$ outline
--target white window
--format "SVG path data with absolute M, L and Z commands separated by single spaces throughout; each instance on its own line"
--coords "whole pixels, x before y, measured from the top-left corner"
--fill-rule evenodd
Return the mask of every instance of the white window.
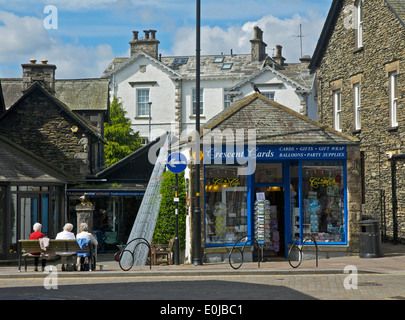
M 398 125 L 397 114 L 397 110 L 398 90 L 398 75 L 397 71 L 393 71 L 395 72 L 390 73 L 390 121 L 391 127 L 397 127 Z
M 138 89 L 136 90 L 137 112 L 137 116 L 149 116 L 149 104 L 148 106 L 149 100 L 149 89 Z
M 262 92 L 262 95 L 269 99 L 274 101 L 274 99 L 275 93 L 273 92 Z
M 358 0 L 357 3 L 357 26 L 357 47 L 359 48 L 363 47 L 363 4 L 363 0 Z
M 355 85 L 354 83 L 354 114 L 355 130 L 360 130 L 361 128 L 361 115 L 360 111 L 361 105 L 360 84 L 361 83 L 356 83 Z
M 342 131 L 342 125 L 341 106 L 341 90 L 337 90 L 335 91 L 334 92 L 334 126 L 335 130 L 340 131 Z
M 230 95 L 225 93 L 224 96 L 224 109 L 228 108 L 230 106 L 231 102 L 231 97 Z
M 192 92 L 192 97 L 193 107 L 192 114 L 195 115 L 196 115 L 197 104 L 196 93 L 196 89 L 193 89 Z M 200 88 L 200 115 L 204 114 L 203 113 L 203 90 L 204 89 Z

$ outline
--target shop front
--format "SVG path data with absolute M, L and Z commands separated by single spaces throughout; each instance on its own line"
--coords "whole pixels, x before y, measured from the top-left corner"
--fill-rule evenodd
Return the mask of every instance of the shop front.
M 145 192 L 145 189 L 133 190 L 121 188 L 116 188 L 115 190 L 107 189 L 94 189 L 67 189 L 68 207 L 68 220 L 76 227 L 77 216 L 76 213 L 76 205 L 80 203 L 80 197 L 86 192 L 89 196 L 89 201 L 94 205 L 93 220 L 94 233 L 97 237 L 100 243 L 100 252 L 117 251 L 117 245 L 126 243 L 130 233 Z
M 264 258 L 287 257 L 289 248 L 294 241 L 310 235 L 316 241 L 320 256 L 348 255 L 358 251 L 358 230 L 357 222 L 361 215 L 361 170 L 359 145 L 356 139 L 322 126 L 318 123 L 258 94 L 254 94 L 234 105 L 208 122 L 203 129 L 202 141 L 204 182 L 201 186 L 204 191 L 204 196 L 201 205 L 204 211 L 203 231 L 204 261 L 227 261 L 231 247 L 236 243 L 243 244 L 246 237 L 253 239 L 263 248 Z M 252 239 L 244 251 L 244 261 L 255 258 Z M 233 150 L 230 137 L 237 137 L 236 130 L 244 130 L 243 142 L 235 140 Z M 314 242 L 306 243 L 306 249 L 315 250 Z M 248 139 L 248 130 L 254 130 L 254 139 Z M 222 143 L 218 145 L 219 137 L 223 134 Z
M 264 250 L 264 257 L 286 256 L 289 244 L 304 235 L 311 235 L 319 245 L 347 245 L 347 224 L 346 161 L 347 155 L 346 146 L 336 145 L 308 146 L 288 146 L 261 146 L 255 150 L 255 169 L 252 175 L 239 175 L 241 167 L 234 158 L 234 164 L 225 164 L 232 162 L 225 157 L 221 158 L 224 164 L 218 164 L 218 159 L 212 158 L 214 164 L 204 165 L 205 179 L 205 248 L 231 246 L 247 236 L 254 237 Z M 206 149 L 203 156 L 228 155 L 224 152 L 216 152 L 211 149 Z

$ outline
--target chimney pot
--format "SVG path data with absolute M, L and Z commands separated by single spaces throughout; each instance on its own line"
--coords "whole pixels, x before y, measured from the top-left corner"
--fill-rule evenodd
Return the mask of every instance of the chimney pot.
M 155 30 L 149 30 L 151 34 L 151 39 L 155 39 L 155 35 L 157 31 Z
M 34 59 L 30 59 L 29 61 L 31 62 L 29 63 L 36 64 L 36 61 L 38 60 Z
M 48 60 L 47 59 L 43 59 L 42 61 L 41 59 L 42 64 L 46 65 L 48 62 Z
M 150 30 L 144 30 L 145 35 L 145 39 L 149 39 L 149 36 Z
M 136 31 L 133 31 L 133 40 L 138 40 L 138 33 L 140 32 Z

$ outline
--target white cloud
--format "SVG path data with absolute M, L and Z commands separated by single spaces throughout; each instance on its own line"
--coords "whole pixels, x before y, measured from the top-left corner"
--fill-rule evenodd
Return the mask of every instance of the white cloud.
M 8 66 L 2 70 L 8 74 L 0 74 L 0 77 L 20 77 L 22 72 L 20 65 L 23 63 L 28 63 L 29 59 L 33 58 L 38 60 L 47 59 L 49 63 L 57 65 L 56 78 L 69 78 L 100 77 L 102 73 L 114 57 L 114 53 L 110 45 L 102 44 L 95 46 L 88 46 L 67 44 L 56 38 L 52 37 L 52 32 L 47 31 L 44 27 L 42 19 L 31 17 L 19 17 L 11 13 L 0 11 L 0 30 L 0 63 Z M 16 67 L 10 68 L 11 64 Z
M 287 60 L 287 62 L 297 62 L 301 55 L 300 50 L 300 41 L 298 37 L 301 23 L 303 34 L 303 55 L 312 55 L 324 23 L 324 18 L 320 15 L 311 13 L 307 18 L 297 14 L 289 18 L 281 19 L 268 14 L 259 20 L 247 22 L 241 26 L 232 26 L 225 29 L 218 27 L 201 26 L 201 54 L 219 54 L 222 52 L 229 55 L 231 48 L 235 54 L 243 54 L 250 53 L 250 40 L 253 39 L 253 30 L 254 26 L 259 26 L 263 31 L 263 39 L 267 46 L 267 54 L 272 56 L 276 45 L 280 44 L 283 48 L 283 55 Z M 177 30 L 172 49 L 173 55 L 194 55 L 196 46 L 195 41 L 195 27 L 184 27 Z

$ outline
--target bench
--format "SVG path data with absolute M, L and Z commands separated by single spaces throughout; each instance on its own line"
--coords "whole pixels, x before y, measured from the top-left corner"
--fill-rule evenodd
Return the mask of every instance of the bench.
M 19 258 L 18 267 L 18 272 L 22 271 L 21 270 L 21 263 L 22 257 L 24 257 L 25 271 L 27 271 L 27 258 L 31 258 L 40 257 L 40 254 L 32 254 L 29 252 L 37 252 L 49 254 L 56 254 L 56 252 L 68 252 L 85 253 L 89 253 L 89 257 L 93 257 L 92 258 L 93 263 L 89 263 L 89 270 L 91 271 L 95 269 L 95 254 L 96 250 L 93 245 L 86 245 L 82 250 L 79 245 L 75 239 L 65 240 L 61 240 L 49 239 L 49 246 L 44 250 L 41 249 L 39 240 L 18 240 L 18 254 Z

